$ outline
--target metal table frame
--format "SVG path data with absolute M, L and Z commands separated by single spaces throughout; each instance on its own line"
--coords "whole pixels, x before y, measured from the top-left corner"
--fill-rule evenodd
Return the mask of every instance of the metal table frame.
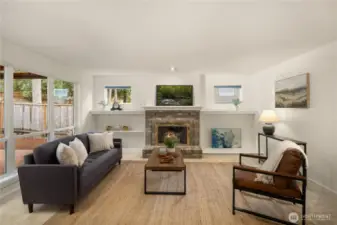
M 144 167 L 144 194 L 148 194 L 167 195 L 186 195 L 186 166 L 184 169 L 180 170 L 164 170 L 166 169 L 160 170 L 154 170 L 148 169 Z M 183 172 L 184 174 L 184 189 L 185 190 L 176 192 L 154 191 L 147 191 L 147 171 L 160 172 Z

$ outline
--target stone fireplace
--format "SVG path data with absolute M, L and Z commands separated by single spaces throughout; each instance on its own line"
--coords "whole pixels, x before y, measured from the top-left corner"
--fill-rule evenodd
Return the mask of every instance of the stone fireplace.
M 200 109 L 195 109 L 194 107 L 190 107 L 187 109 L 181 110 L 180 107 L 170 107 L 170 110 L 166 107 L 154 107 L 150 110 L 145 110 L 145 141 L 146 145 L 143 151 L 143 158 L 149 157 L 152 152 L 154 148 L 164 146 L 164 137 L 170 132 L 174 133 L 178 138 L 179 142 L 175 148 L 180 148 L 185 158 L 202 158 L 202 150 L 200 147 Z
M 173 124 L 167 123 L 169 124 L 157 124 L 156 127 L 155 131 L 156 145 L 164 145 L 164 138 L 170 133 L 172 133 L 177 137 L 178 141 L 178 145 L 190 145 L 190 138 L 189 125 L 187 124 Z

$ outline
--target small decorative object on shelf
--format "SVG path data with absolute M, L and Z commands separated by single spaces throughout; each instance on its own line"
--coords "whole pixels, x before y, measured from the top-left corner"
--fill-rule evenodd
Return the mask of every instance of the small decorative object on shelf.
M 175 146 L 178 141 L 178 140 L 174 133 L 172 132 L 167 132 L 169 133 L 165 136 L 164 141 L 164 143 L 167 148 L 167 152 L 171 153 L 169 152 L 175 152 Z
M 107 127 L 106 125 L 106 131 L 113 131 L 113 127 L 108 125 Z
M 234 105 L 236 109 L 237 112 L 239 108 L 239 106 L 242 102 L 237 98 L 238 99 L 233 99 L 232 102 Z
M 131 129 L 127 126 L 122 126 L 122 130 L 127 131 Z
M 112 106 L 111 111 L 118 110 L 122 110 L 122 108 L 120 104 L 116 101 L 115 101 Z
M 98 103 L 100 106 L 101 104 L 102 110 L 105 110 L 105 108 L 108 104 L 104 101 L 103 100 Z

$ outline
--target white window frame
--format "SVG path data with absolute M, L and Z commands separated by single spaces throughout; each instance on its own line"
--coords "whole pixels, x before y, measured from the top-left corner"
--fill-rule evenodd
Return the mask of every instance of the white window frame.
M 36 136 L 47 135 L 48 142 L 55 139 L 54 131 L 72 130 L 75 135 L 76 126 L 78 126 L 77 116 L 78 110 L 77 108 L 78 104 L 78 94 L 77 92 L 78 88 L 78 84 L 74 83 L 74 87 L 73 120 L 73 126 L 55 129 L 54 108 L 53 96 L 54 84 L 54 79 L 47 75 L 47 94 L 48 98 L 47 105 L 47 129 L 42 131 L 29 133 L 20 135 L 14 134 L 14 120 L 13 116 L 14 110 L 13 85 L 14 77 L 14 67 L 9 65 L 5 65 L 4 68 L 4 131 L 4 137 L 0 138 L 0 142 L 5 144 L 5 155 L 4 174 L 0 175 L 0 187 L 4 187 L 12 183 L 17 181 L 17 172 L 15 154 L 15 143 L 16 139 L 21 138 L 35 137 Z
M 77 107 L 77 94 L 78 84 L 72 82 L 73 84 L 73 96 L 74 94 L 73 101 L 73 125 L 71 126 L 66 127 L 56 128 L 55 123 L 52 123 L 52 127 L 51 127 L 50 131 L 52 135 L 52 140 L 56 139 L 55 138 L 55 132 L 65 131 L 67 130 L 71 130 L 74 136 L 76 134 L 75 131 L 76 130 L 75 128 L 77 123 L 76 118 L 77 120 L 76 116 L 75 116 L 78 111 L 76 107 Z M 50 79 L 50 81 L 48 89 L 49 91 L 49 86 L 51 91 L 50 91 L 49 95 L 52 95 L 47 97 L 51 98 L 49 99 L 54 99 L 54 79 Z M 55 121 L 54 104 L 53 100 L 51 104 L 52 112 L 49 118 L 52 118 L 52 121 Z
M 232 104 L 234 99 L 238 99 L 241 101 L 243 101 L 242 93 L 242 89 L 243 89 L 241 85 L 216 85 L 218 86 L 214 86 L 214 102 L 217 104 Z M 221 89 L 224 88 L 233 89 L 234 95 L 232 96 L 220 96 L 219 94 L 219 90 Z
M 130 88 L 131 90 L 131 92 L 132 94 L 132 90 L 131 86 L 121 86 L 123 85 L 118 86 L 114 86 L 106 85 L 108 86 L 104 86 L 104 99 L 105 103 L 106 103 L 111 106 L 114 103 L 110 103 L 108 97 L 108 90 L 110 89 L 114 89 L 114 98 L 118 100 L 117 89 L 126 89 Z M 122 104 L 132 104 L 132 95 L 131 98 L 131 102 L 125 103 L 125 102 Z

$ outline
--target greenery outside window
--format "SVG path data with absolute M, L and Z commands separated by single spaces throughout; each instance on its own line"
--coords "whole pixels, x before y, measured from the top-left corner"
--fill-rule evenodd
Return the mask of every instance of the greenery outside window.
M 117 102 L 121 104 L 130 103 L 131 103 L 131 86 L 105 86 L 105 99 L 107 100 L 107 104 L 112 104 L 115 102 Z
M 242 101 L 242 91 L 241 93 L 242 88 L 241 85 L 226 85 L 221 86 L 214 86 L 214 93 L 215 103 L 222 104 L 230 104 L 234 101 L 232 100 L 238 99 Z

